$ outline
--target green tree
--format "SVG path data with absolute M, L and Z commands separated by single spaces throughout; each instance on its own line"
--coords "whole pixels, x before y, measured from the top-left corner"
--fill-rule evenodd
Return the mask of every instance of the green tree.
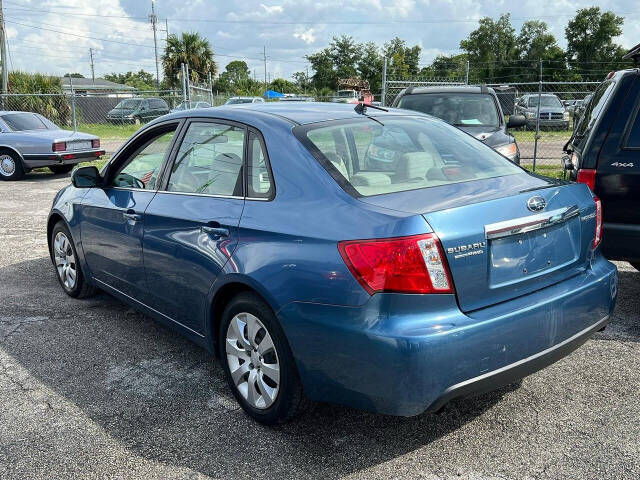
M 390 41 L 384 44 L 383 51 L 385 56 L 388 60 L 387 71 L 388 75 L 399 79 L 417 75 L 419 72 L 419 59 L 421 51 L 420 46 L 416 45 L 412 47 L 408 47 L 405 41 L 396 36 Z
M 300 90 L 296 84 L 292 82 L 285 79 L 280 78 L 276 78 L 269 84 L 269 89 L 282 93 L 299 93 Z
M 592 7 L 578 10 L 575 17 L 569 21 L 565 31 L 567 42 L 567 55 L 571 64 L 571 68 L 587 80 L 592 80 L 596 78 L 602 78 L 604 71 L 617 69 L 621 68 L 620 61 L 626 51 L 612 40 L 622 33 L 623 18 L 610 11 L 602 12 L 599 7 Z
M 566 55 L 563 49 L 559 47 L 553 34 L 549 32 L 547 24 L 542 21 L 527 21 L 522 25 L 521 30 L 516 40 L 516 48 L 518 56 L 519 81 L 537 81 L 539 77 L 540 60 L 543 60 L 543 79 L 555 81 L 570 80 L 570 74 L 567 68 Z
M 66 77 L 77 78 L 86 78 L 80 73 L 66 73 L 64 76 Z
M 320 90 L 324 88 L 335 89 L 337 85 L 337 75 L 334 69 L 332 54 L 330 48 L 326 48 L 316 53 L 306 56 L 307 60 L 309 61 L 314 72 L 312 79 L 312 84 L 315 89 Z
M 311 88 L 311 84 L 310 79 L 307 73 L 302 71 L 293 73 L 292 77 L 296 85 L 300 91 L 307 91 L 307 89 Z
M 471 82 L 498 82 L 509 79 L 512 74 L 508 68 L 513 66 L 512 60 L 517 59 L 515 30 L 511 24 L 509 14 L 502 14 L 497 21 L 487 17 L 480 19 L 478 28 L 471 32 L 468 37 L 460 42 L 460 48 L 466 53 L 473 68 Z
M 163 67 L 165 76 L 169 84 L 173 86 L 178 86 L 180 82 L 178 76 L 181 71 L 181 64 L 183 63 L 188 65 L 190 69 L 190 76 L 193 82 L 205 81 L 209 72 L 214 76 L 217 72 L 217 65 L 213 58 L 213 51 L 208 40 L 201 37 L 199 33 L 195 32 L 183 32 L 180 37 L 173 34 L 169 35 L 162 58 Z
M 364 80 L 369 81 L 370 87 L 372 92 L 379 92 L 381 88 L 383 60 L 380 50 L 374 42 L 369 42 L 361 46 L 361 54 L 356 67 L 358 75 Z
M 131 86 L 139 90 L 152 90 L 156 88 L 153 75 L 152 74 L 141 69 L 140 71 L 136 72 L 131 71 L 124 73 L 113 73 L 104 75 L 104 79 L 117 83 Z
M 420 74 L 422 77 L 431 78 L 437 80 L 445 80 L 461 82 L 465 80 L 466 74 L 467 62 L 468 58 L 467 54 L 449 55 L 438 55 L 428 67 L 421 69 Z
M 352 37 L 347 35 L 343 35 L 339 37 L 334 36 L 329 46 L 331 58 L 336 75 L 338 79 L 343 78 L 352 77 L 356 75 L 356 66 L 361 56 L 361 48 L 360 44 L 356 43 Z

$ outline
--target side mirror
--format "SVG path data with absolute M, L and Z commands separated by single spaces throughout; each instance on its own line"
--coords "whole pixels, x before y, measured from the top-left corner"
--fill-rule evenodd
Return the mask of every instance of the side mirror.
M 77 188 L 89 188 L 93 187 L 100 186 L 103 180 L 96 166 L 78 167 L 73 173 L 71 179 L 73 185 Z
M 507 125 L 508 129 L 512 128 L 516 128 L 524 126 L 526 124 L 526 120 L 524 116 L 522 115 L 511 115 L 509 118 Z
M 574 170 L 574 166 L 571 160 L 571 157 L 564 155 L 561 160 L 563 165 L 563 169 L 567 171 L 571 171 Z

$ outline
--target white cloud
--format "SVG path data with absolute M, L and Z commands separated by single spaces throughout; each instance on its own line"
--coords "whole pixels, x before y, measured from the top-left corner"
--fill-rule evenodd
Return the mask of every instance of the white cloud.
M 282 13 L 284 11 L 283 7 L 279 5 L 269 6 L 266 5 L 261 3 L 260 6 L 265 10 L 267 14 Z
M 316 38 L 314 34 L 314 28 L 304 29 L 298 28 L 296 32 L 293 34 L 294 38 L 300 39 L 306 44 L 311 44 L 315 42 Z

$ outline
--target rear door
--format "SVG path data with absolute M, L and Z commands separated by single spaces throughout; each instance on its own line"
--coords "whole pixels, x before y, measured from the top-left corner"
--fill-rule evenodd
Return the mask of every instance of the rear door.
M 238 227 L 244 204 L 243 170 L 247 132 L 244 126 L 220 121 L 206 120 L 192 120 L 186 125 L 180 146 L 168 172 L 166 183 L 150 203 L 145 214 L 144 259 L 148 286 L 153 308 L 194 331 L 201 333 L 210 289 L 217 276 L 226 264 L 238 242 Z
M 640 79 L 634 74 L 635 80 L 627 92 L 622 92 L 623 98 L 615 99 L 615 103 L 620 105 L 617 116 L 599 153 L 597 164 L 595 191 L 603 203 L 603 216 L 605 232 L 604 243 L 605 254 L 615 258 L 640 259 Z

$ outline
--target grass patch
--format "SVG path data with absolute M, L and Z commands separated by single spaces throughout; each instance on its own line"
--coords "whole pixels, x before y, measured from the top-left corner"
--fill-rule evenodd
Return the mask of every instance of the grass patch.
M 553 165 L 536 165 L 535 173 L 540 175 L 556 179 L 563 179 L 564 172 L 562 167 L 560 167 Z M 533 171 L 532 164 L 521 164 L 521 166 L 529 171 Z
M 131 137 L 136 131 L 142 127 L 142 125 L 128 124 L 117 124 L 115 125 L 107 123 L 95 123 L 91 124 L 83 123 L 78 125 L 78 131 L 95 135 L 103 139 L 108 139 L 125 140 Z
M 567 141 L 571 136 L 573 132 L 570 130 L 539 130 L 539 138 L 543 140 L 548 140 Z M 533 142 L 535 139 L 535 131 L 515 130 L 510 130 L 510 133 L 515 137 L 517 142 L 525 141 L 528 142 Z

